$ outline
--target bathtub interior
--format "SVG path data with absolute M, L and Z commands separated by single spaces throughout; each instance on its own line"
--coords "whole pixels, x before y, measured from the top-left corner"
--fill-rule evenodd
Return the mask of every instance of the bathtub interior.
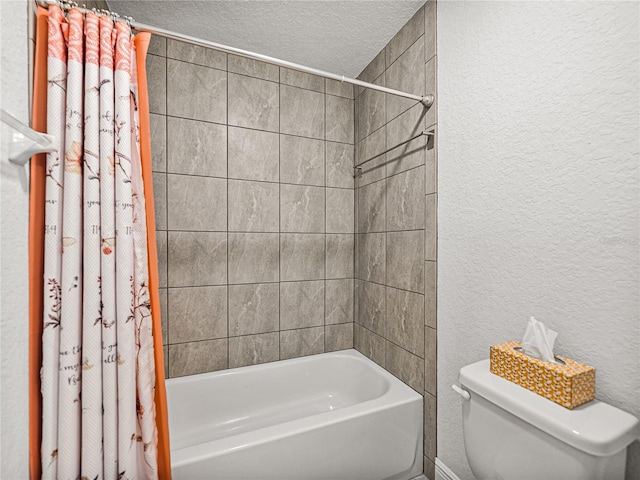
M 341 409 L 381 397 L 390 387 L 389 379 L 381 374 L 367 361 L 351 349 L 348 354 L 320 355 L 173 379 L 168 381 L 167 390 L 172 451 L 331 411 Z

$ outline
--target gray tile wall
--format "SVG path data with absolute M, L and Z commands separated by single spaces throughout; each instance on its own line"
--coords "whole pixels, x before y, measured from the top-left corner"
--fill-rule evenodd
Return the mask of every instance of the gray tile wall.
M 436 449 L 436 282 L 437 275 L 436 224 L 437 187 L 436 182 L 436 139 L 421 137 L 370 162 L 363 167 L 362 177 L 356 179 L 355 202 L 356 239 L 355 243 L 356 279 L 354 341 L 356 348 L 388 370 L 424 396 L 424 470 L 427 477 L 434 480 Z M 362 80 L 417 94 L 436 94 L 436 1 L 428 1 L 405 25 L 361 73 Z M 355 119 L 356 162 L 360 163 L 426 129 L 437 130 L 436 104 L 429 109 L 414 101 L 374 91 L 356 88 Z
M 147 62 L 149 81 L 155 204 L 166 372 L 174 377 L 278 360 L 353 347 L 354 273 L 354 92 L 351 86 L 260 62 L 156 37 L 152 39 Z

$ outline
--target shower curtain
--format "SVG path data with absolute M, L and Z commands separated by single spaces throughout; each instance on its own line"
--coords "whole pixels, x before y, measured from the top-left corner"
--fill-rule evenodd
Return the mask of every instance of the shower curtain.
M 59 140 L 59 151 L 32 159 L 30 236 L 31 328 L 31 478 L 145 479 L 170 478 L 170 470 L 159 305 L 149 139 L 148 103 L 144 62 L 150 34 L 133 35 L 127 23 L 71 8 L 66 17 L 56 5 L 39 11 L 34 94 L 34 128 L 45 128 Z

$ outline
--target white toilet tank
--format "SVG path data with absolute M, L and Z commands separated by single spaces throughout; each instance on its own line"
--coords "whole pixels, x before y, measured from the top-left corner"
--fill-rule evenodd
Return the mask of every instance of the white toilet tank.
M 463 401 L 463 425 L 465 450 L 473 475 L 480 480 L 623 480 L 625 472 L 626 447 L 640 436 L 639 421 L 632 415 L 605 403 L 595 400 L 574 409 L 569 410 L 490 372 L 488 359 L 461 368 L 459 377 L 462 388 L 470 393 L 470 399 Z

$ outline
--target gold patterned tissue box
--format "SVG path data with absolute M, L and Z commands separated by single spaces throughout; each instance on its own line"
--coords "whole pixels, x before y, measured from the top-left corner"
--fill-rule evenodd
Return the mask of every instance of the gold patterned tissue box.
M 491 372 L 534 392 L 566 408 L 571 409 L 595 399 L 595 368 L 564 357 L 556 356 L 556 360 L 561 360 L 565 364 L 557 364 L 540 360 L 515 349 L 521 349 L 521 342 L 511 341 L 504 343 L 490 346 L 490 368 Z

